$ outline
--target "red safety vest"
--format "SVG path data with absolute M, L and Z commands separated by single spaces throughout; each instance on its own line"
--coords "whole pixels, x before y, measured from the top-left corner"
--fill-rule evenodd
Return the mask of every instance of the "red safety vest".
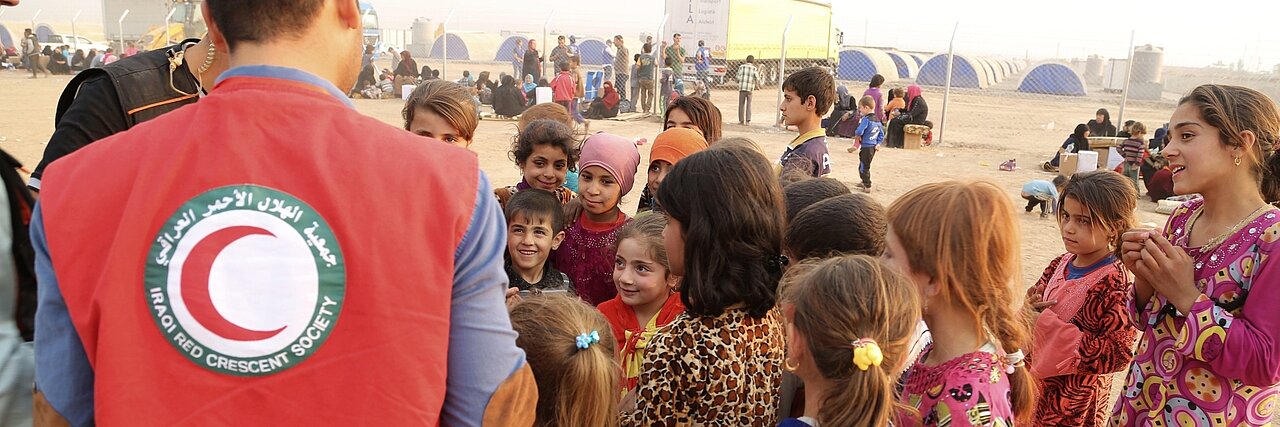
M 470 223 L 477 192 L 478 163 L 475 155 L 400 130 L 355 112 L 318 88 L 281 79 L 239 77 L 227 79 L 206 99 L 95 144 L 53 164 L 44 180 L 42 204 L 50 254 L 63 296 L 95 375 L 95 414 L 99 425 L 437 425 L 445 393 L 450 307 L 455 252 Z

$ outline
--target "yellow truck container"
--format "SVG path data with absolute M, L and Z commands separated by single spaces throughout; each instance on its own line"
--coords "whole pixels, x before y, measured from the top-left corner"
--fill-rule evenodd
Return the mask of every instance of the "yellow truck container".
M 778 66 L 782 57 L 782 39 L 789 17 L 793 20 L 787 39 L 786 57 L 788 70 L 815 65 L 834 68 L 837 59 L 841 35 L 835 27 L 831 3 L 823 0 L 666 0 L 668 20 L 664 32 L 668 42 L 672 34 L 681 33 L 686 51 L 686 78 L 694 74 L 693 59 L 700 40 L 712 53 L 711 77 L 714 83 L 728 83 L 739 65 L 749 56 L 754 56 L 764 84 L 776 84 L 779 74 Z

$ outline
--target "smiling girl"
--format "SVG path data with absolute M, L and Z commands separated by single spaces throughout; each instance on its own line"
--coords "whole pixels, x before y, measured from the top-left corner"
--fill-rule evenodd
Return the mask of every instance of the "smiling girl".
M 707 148 L 708 144 L 702 134 L 691 129 L 677 127 L 669 129 L 658 135 L 651 150 L 649 167 L 647 174 L 647 184 L 641 200 L 644 201 L 646 196 L 650 199 L 648 203 L 642 203 L 638 209 L 637 218 L 648 212 L 662 212 L 661 207 L 654 197 L 658 192 L 659 188 L 672 167 L 682 159 L 694 153 Z
M 667 222 L 664 215 L 649 215 L 630 222 L 618 232 L 613 277 L 618 294 L 614 299 L 602 303 L 599 308 L 612 326 L 623 370 L 622 393 L 634 388 L 643 364 L 645 350 L 659 328 L 664 327 L 686 310 L 676 289 L 679 278 L 670 272 L 669 262 L 662 235 Z
M 569 169 L 573 168 L 578 158 L 578 152 L 574 148 L 574 134 L 570 128 L 554 120 L 542 119 L 533 121 L 516 136 L 510 154 L 517 166 L 522 172 L 523 178 L 517 185 L 495 189 L 495 194 L 504 208 L 511 196 L 523 189 L 536 188 L 552 192 L 562 204 L 567 203 L 574 198 L 574 192 L 563 186 Z
M 1128 273 L 1113 253 L 1117 249 L 1120 235 L 1135 224 L 1136 191 L 1122 176 L 1110 171 L 1094 171 L 1074 175 L 1065 186 L 1057 207 L 1061 236 L 1068 252 L 1051 262 L 1041 278 L 1028 292 L 1028 304 L 1036 315 L 1030 370 L 1042 386 L 1035 413 L 1036 425 L 1062 425 L 1097 426 L 1105 425 L 1110 408 L 1111 373 L 1122 371 L 1130 363 L 1136 331 L 1127 320 L 1127 305 L 1131 283 Z
M 1204 197 L 1175 209 L 1163 231 L 1137 230 L 1124 233 L 1121 259 L 1136 275 L 1130 317 L 1142 334 L 1123 392 L 1110 421 L 1115 425 L 1164 425 L 1203 426 L 1227 424 L 1262 425 L 1271 421 L 1280 393 L 1280 309 L 1280 262 L 1272 258 L 1280 251 L 1280 209 L 1268 204 L 1280 200 L 1280 155 L 1275 154 L 1280 130 L 1280 113 L 1272 100 L 1255 90 L 1233 86 L 1203 85 L 1182 99 L 1171 118 L 1170 140 L 1163 152 L 1172 169 L 1175 194 L 1200 194 Z
M 566 230 L 566 238 L 554 256 L 555 266 L 568 275 L 576 287 L 580 297 L 594 306 L 614 298 L 617 293 L 612 279 L 615 256 L 613 247 L 617 232 L 629 219 L 619 208 L 620 199 L 632 190 L 640 158 L 635 145 L 631 140 L 613 134 L 599 133 L 587 139 L 583 145 L 578 197 L 583 209 Z

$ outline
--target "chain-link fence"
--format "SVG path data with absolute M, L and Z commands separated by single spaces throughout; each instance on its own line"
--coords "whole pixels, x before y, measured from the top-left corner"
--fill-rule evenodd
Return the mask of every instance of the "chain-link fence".
M 1010 38 L 1007 29 L 975 23 L 952 23 L 941 25 L 952 38 L 934 31 L 932 39 L 901 35 L 908 32 L 886 30 L 900 27 L 900 23 L 867 21 L 862 26 L 862 43 L 841 48 L 836 75 L 843 85 L 862 88 L 876 74 L 886 77 L 885 89 L 904 88 L 912 84 L 921 86 L 931 108 L 929 116 L 942 143 L 969 143 L 995 135 L 1029 134 L 1038 139 L 1042 131 L 1051 131 L 1056 138 L 1071 133 L 1074 126 L 1094 120 L 1097 111 L 1103 108 L 1119 132 L 1129 120 L 1144 122 L 1150 138 L 1153 130 L 1166 123 L 1178 99 L 1199 84 L 1213 83 L 1247 86 L 1280 100 L 1280 64 L 1280 58 L 1263 55 L 1263 40 L 1243 45 L 1240 55 L 1223 55 L 1222 40 L 1184 41 L 1177 45 L 1167 44 L 1137 28 L 1120 28 L 1104 33 L 1032 33 Z

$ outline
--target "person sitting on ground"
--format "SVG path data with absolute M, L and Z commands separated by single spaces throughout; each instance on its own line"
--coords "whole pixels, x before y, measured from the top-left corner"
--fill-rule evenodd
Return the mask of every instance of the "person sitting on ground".
M 1108 110 L 1104 108 L 1097 110 L 1095 119 L 1088 122 L 1089 134 L 1096 137 L 1117 137 L 1117 130 L 1114 124 L 1112 124 Z
M 521 88 L 516 86 L 516 82 L 514 77 L 507 75 L 501 76 L 501 85 L 493 92 L 492 103 L 495 114 L 500 117 L 511 118 L 520 115 L 525 109 L 525 96 Z
M 833 106 L 831 115 L 827 118 L 823 120 L 823 126 L 826 130 L 827 136 L 835 136 L 847 138 L 851 137 L 859 122 L 857 107 L 857 100 L 851 96 L 846 86 L 840 85 L 836 87 L 836 98 Z
M 401 60 L 398 66 L 393 73 L 393 92 L 396 97 L 400 97 L 402 94 L 403 86 L 408 85 L 413 85 L 417 82 L 417 78 L 420 76 L 418 67 L 410 52 L 406 50 L 401 52 Z
M 594 120 L 617 117 L 620 98 L 611 81 L 604 82 L 602 91 L 603 95 L 592 101 L 585 118 Z
M 85 53 L 82 49 L 77 49 L 74 54 L 71 60 L 70 65 L 72 72 L 78 72 L 83 70 L 87 68 L 87 59 Z
M 1090 132 L 1088 125 L 1082 124 L 1078 124 L 1071 135 L 1064 141 L 1054 158 L 1049 161 L 1044 163 L 1042 167 L 1045 171 L 1054 172 L 1058 171 L 1062 154 L 1077 153 L 1081 151 L 1090 151 L 1089 140 Z
M 1145 186 L 1148 196 L 1152 202 L 1158 202 L 1164 199 L 1175 196 L 1172 174 L 1173 169 L 1166 158 L 1162 155 L 1158 154 L 1151 156 L 1157 169 L 1151 175 Z
M 888 101 L 884 108 L 887 119 L 891 120 L 897 117 L 906 106 L 904 92 L 902 88 L 894 88 L 889 90 Z
M 928 114 L 928 106 L 923 97 L 921 87 L 913 84 L 907 88 L 905 99 L 905 110 L 889 123 L 886 141 L 886 145 L 891 148 L 904 148 L 904 140 L 905 126 L 909 124 L 932 126 L 927 120 Z

